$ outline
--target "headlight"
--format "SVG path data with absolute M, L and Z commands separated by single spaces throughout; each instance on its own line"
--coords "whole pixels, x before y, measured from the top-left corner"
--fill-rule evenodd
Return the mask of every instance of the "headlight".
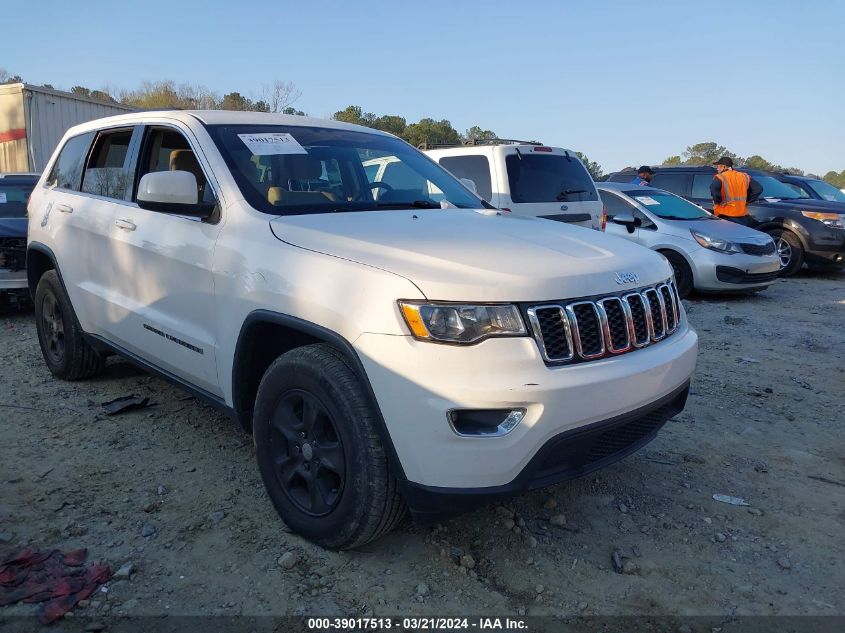
M 742 252 L 738 245 L 734 243 L 724 239 L 711 236 L 691 229 L 691 233 L 696 242 L 698 242 L 702 247 L 726 253 L 740 253 Z
M 845 216 L 835 213 L 827 213 L 808 211 L 801 211 L 803 216 L 820 221 L 830 228 L 838 228 L 840 229 L 845 228 L 845 223 L 842 221 L 845 220 Z
M 515 305 L 474 305 L 439 303 L 425 303 L 400 301 L 399 305 L 408 327 L 415 338 L 422 340 L 452 343 L 471 344 L 490 337 L 522 336 L 527 333 L 518 309 Z

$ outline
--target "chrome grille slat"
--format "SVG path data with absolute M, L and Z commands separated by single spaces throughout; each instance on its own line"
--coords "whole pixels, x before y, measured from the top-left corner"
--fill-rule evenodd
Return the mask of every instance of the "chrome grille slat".
M 627 314 L 625 310 L 623 301 L 617 297 L 608 297 L 595 302 L 602 316 L 607 350 L 613 354 L 625 353 L 631 349 L 631 337 Z M 619 332 L 620 319 L 623 332 Z
M 659 294 L 654 288 L 650 288 L 641 293 L 646 300 L 648 319 L 651 325 L 651 340 L 656 341 L 662 340 L 666 336 L 665 307 Z
M 670 280 L 663 283 L 642 288 L 623 295 L 613 295 L 592 300 L 552 303 L 529 307 L 527 312 L 532 331 L 544 360 L 551 363 L 594 360 L 639 349 L 663 340 L 678 330 L 680 325 L 680 303 L 674 282 Z
M 574 349 L 570 325 L 563 306 L 554 304 L 533 307 L 528 310 L 529 320 L 536 339 L 541 347 L 541 351 L 545 360 L 559 362 L 572 360 L 574 356 Z M 554 317 L 559 320 L 562 333 L 558 333 L 558 337 L 562 336 L 563 340 L 557 341 L 554 347 L 546 345 L 546 334 L 542 329 L 553 326 Z
M 569 317 L 576 352 L 582 359 L 593 359 L 602 357 L 605 353 L 605 343 L 598 309 L 595 303 L 590 301 L 571 303 L 565 307 L 566 312 Z M 591 324 L 588 316 L 583 313 L 582 307 L 591 311 L 594 320 Z M 593 337 L 598 339 L 594 344 Z

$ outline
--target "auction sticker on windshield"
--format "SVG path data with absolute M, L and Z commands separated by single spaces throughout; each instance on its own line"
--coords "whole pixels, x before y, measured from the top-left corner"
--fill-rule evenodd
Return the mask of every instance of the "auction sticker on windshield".
M 306 154 L 308 153 L 296 140 L 290 133 L 257 133 L 255 134 L 238 134 L 238 136 L 247 146 L 253 154 L 258 156 L 267 155 Z
M 4 192 L 0 192 L 0 203 L 7 203 L 7 194 Z
M 646 206 L 650 206 L 659 205 L 660 203 L 656 200 L 648 196 L 636 196 L 635 199 L 641 204 Z

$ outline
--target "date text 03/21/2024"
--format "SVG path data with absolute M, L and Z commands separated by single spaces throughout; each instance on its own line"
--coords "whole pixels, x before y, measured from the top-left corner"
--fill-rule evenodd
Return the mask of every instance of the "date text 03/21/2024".
M 400 618 L 380 617 L 366 618 L 362 617 L 356 618 L 309 618 L 306 625 L 310 630 L 321 631 L 380 630 L 398 629 L 408 630 L 527 630 L 527 624 L 523 619 L 489 617 L 467 618 L 411 617 Z

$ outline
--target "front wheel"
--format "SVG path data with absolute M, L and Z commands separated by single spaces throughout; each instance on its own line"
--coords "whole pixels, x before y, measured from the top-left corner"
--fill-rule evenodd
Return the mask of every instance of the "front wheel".
M 672 267 L 675 278 L 676 287 L 680 298 L 685 298 L 689 296 L 694 288 L 694 282 L 692 270 L 684 257 L 676 252 L 670 251 L 660 251 L 667 259 Z
M 769 233 L 774 241 L 776 247 L 776 251 L 780 260 L 780 270 L 779 275 L 782 277 L 792 276 L 800 270 L 804 262 L 804 251 L 801 243 L 798 237 L 789 230 L 775 229 Z
M 359 378 L 342 355 L 329 345 L 318 344 L 294 349 L 280 356 L 265 372 L 258 389 L 253 424 L 259 470 L 268 493 L 278 513 L 291 529 L 321 546 L 333 549 L 352 549 L 378 538 L 394 528 L 405 514 L 405 507 L 377 431 L 377 415 Z

